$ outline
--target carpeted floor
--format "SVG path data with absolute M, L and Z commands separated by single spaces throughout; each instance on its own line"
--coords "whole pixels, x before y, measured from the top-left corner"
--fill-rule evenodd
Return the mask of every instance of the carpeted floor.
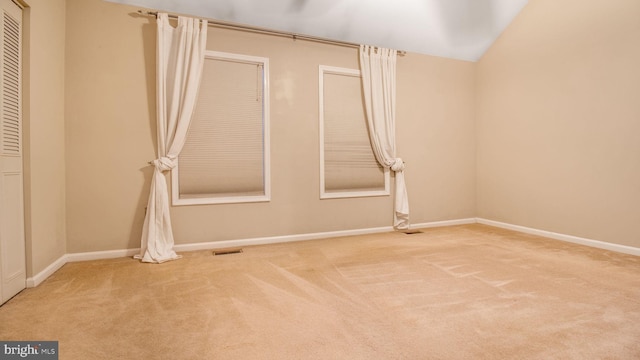
M 58 340 L 61 359 L 640 359 L 640 258 L 479 225 L 432 228 L 417 234 L 390 233 L 244 248 L 241 254 L 215 256 L 209 251 L 185 253 L 182 260 L 157 265 L 143 264 L 130 258 L 67 264 L 37 288 L 27 289 L 0 308 L 0 340 Z

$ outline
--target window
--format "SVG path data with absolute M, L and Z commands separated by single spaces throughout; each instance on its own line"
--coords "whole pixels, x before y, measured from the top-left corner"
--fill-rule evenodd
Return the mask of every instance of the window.
M 184 147 L 178 159 L 178 165 L 172 175 L 173 205 L 209 204 L 270 201 L 269 132 L 268 59 L 263 58 L 207 51 L 199 93 L 194 115 L 190 125 Z
M 375 158 L 369 139 L 363 100 L 360 71 L 349 69 L 325 66 L 320 66 L 319 70 L 320 122 L 320 191 L 322 199 L 333 198 L 389 195 L 389 171 L 380 166 Z

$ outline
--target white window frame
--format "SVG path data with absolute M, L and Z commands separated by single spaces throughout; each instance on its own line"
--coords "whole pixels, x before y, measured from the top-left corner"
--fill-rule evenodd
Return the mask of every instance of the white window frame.
M 270 162 L 270 113 L 269 59 L 264 57 L 260 57 L 230 53 L 209 50 L 205 52 L 205 59 L 232 61 L 259 65 L 263 66 L 263 92 L 263 120 L 262 124 L 263 136 L 263 180 L 264 194 L 252 196 L 250 195 L 205 197 L 189 198 L 180 198 L 179 185 L 179 162 L 172 171 L 172 203 L 177 206 L 188 205 L 222 204 L 237 203 L 268 202 L 271 200 Z
M 386 196 L 390 196 L 390 172 L 388 168 L 384 168 L 384 190 L 326 191 L 325 186 L 325 164 L 324 125 L 324 78 L 325 74 L 331 74 L 349 76 L 361 78 L 361 74 L 360 70 L 332 66 L 320 65 L 319 68 L 319 107 L 320 159 L 320 199 L 327 199 L 363 197 Z

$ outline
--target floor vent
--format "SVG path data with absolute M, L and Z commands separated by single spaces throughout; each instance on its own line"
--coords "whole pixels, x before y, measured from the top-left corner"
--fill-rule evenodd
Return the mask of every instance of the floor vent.
M 241 248 L 224 248 L 226 249 L 221 249 L 213 250 L 213 255 L 215 256 L 219 255 L 223 255 L 238 254 L 243 252 L 243 249 Z
M 405 234 L 409 235 L 423 233 L 423 231 L 419 230 L 414 230 L 410 229 L 412 230 L 407 230 L 401 231 Z

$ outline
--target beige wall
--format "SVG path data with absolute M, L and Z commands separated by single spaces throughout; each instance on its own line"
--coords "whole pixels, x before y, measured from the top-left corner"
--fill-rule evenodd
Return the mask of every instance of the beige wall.
M 478 64 L 477 75 L 477 121 L 478 217 L 619 244 L 640 247 L 640 93 L 640 2 L 636 0 L 532 0 Z
M 397 135 L 399 155 L 405 158 L 413 224 L 474 216 L 625 245 L 640 246 L 640 166 L 636 158 L 640 150 L 640 70 L 640 3 L 634 0 L 576 1 L 533 0 L 478 64 L 414 54 L 398 59 Z M 31 0 L 27 82 L 29 95 L 25 106 L 27 143 L 27 249 L 30 275 L 39 272 L 64 253 L 138 248 L 151 171 L 146 162 L 155 157 L 155 27 L 153 19 L 132 15 L 136 8 L 95 0 Z M 317 72 L 319 64 L 357 68 L 357 53 L 354 49 L 214 28 L 210 28 L 209 49 L 269 57 L 271 68 L 272 198 L 271 203 L 173 207 L 172 213 L 177 244 L 390 226 L 392 198 L 319 200 Z
M 410 200 L 412 223 L 416 223 L 475 217 L 475 105 L 475 63 L 467 62 L 416 54 L 410 54 L 398 61 L 397 76 L 397 132 L 398 150 L 407 164 L 406 175 Z
M 66 253 L 65 216 L 65 157 L 64 90 L 65 70 L 64 66 L 65 34 L 65 0 L 27 0 L 29 7 L 25 10 L 24 43 L 24 115 L 25 211 L 27 262 L 27 277 L 35 275 Z
M 154 47 L 155 31 L 146 18 L 136 18 L 129 15 L 134 9 L 97 0 L 68 0 L 66 11 L 66 99 L 67 221 L 67 249 L 69 253 L 139 247 L 139 237 L 151 172 L 145 163 L 154 158 L 155 127 L 151 126 L 154 103 L 152 95 L 155 91 L 155 56 Z
M 138 247 L 151 172 L 146 163 L 155 157 L 155 27 L 153 19 L 131 16 L 135 8 L 94 0 L 67 0 L 67 25 L 66 99 L 67 221 L 68 252 L 95 251 Z M 318 107 L 318 64 L 357 68 L 357 50 L 353 49 L 235 31 L 210 28 L 208 49 L 269 57 L 271 69 L 271 122 L 272 202 L 264 203 L 173 207 L 172 213 L 176 243 L 190 243 L 389 226 L 392 222 L 392 197 L 319 200 Z M 413 223 L 473 217 L 475 210 L 475 147 L 474 142 L 475 64 L 411 54 L 398 60 L 398 151 L 408 164 L 406 173 Z

